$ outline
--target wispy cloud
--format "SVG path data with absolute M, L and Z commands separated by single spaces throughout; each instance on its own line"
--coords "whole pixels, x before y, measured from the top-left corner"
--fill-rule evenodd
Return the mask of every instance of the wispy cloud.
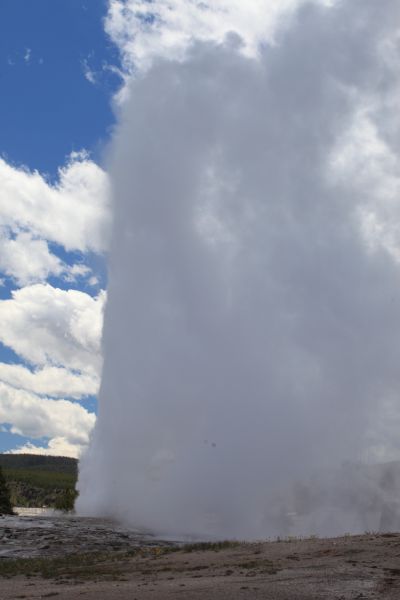
M 31 62 L 31 58 L 32 50 L 30 48 L 26 48 L 25 51 L 23 58 L 25 62 L 25 63 L 29 64 Z
M 93 85 L 97 83 L 97 76 L 94 70 L 90 68 L 89 64 L 89 60 L 86 58 L 81 61 L 81 65 L 84 76 L 89 83 L 93 84 Z

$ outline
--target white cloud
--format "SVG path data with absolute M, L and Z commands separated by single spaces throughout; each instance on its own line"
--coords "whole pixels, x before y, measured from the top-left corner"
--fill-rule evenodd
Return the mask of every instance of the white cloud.
M 14 238 L 10 236 L 10 232 L 5 228 L 0 228 L 0 271 L 16 280 L 19 285 L 24 285 L 39 281 L 45 280 L 51 275 L 60 276 L 64 270 L 69 270 L 58 257 L 50 252 L 46 241 L 42 239 L 35 239 L 29 232 L 19 232 Z
M 27 443 L 13 451 L 74 456 L 79 456 L 88 443 L 88 438 L 95 421 L 95 416 L 76 403 L 63 399 L 67 397 L 74 400 L 97 393 L 99 384 L 99 374 L 101 362 L 100 341 L 105 293 L 101 291 L 97 299 L 77 290 L 60 290 L 49 285 L 37 284 L 14 291 L 11 299 L 0 302 L 0 317 L 2 324 L 0 339 L 22 357 L 37 367 L 32 371 L 21 364 L 0 364 L 0 423 L 11 424 L 10 432 L 32 438 L 50 438 L 47 447 Z
M 48 284 L 35 284 L 12 292 L 12 299 L 0 301 L 0 318 L 2 325 L 0 332 L 0 341 L 11 348 L 18 354 L 33 365 L 48 366 L 61 366 L 93 375 L 98 374 L 101 366 L 100 343 L 105 292 L 101 292 L 96 298 L 77 290 L 66 291 L 52 287 Z
M 20 364 L 10 364 L 0 363 L 0 381 L 18 389 L 23 389 L 39 395 L 45 395 L 55 397 L 66 397 L 75 399 L 79 399 L 85 396 L 98 394 L 99 380 L 97 376 L 73 371 L 60 367 L 46 367 L 32 371 Z
M 88 281 L 88 285 L 92 286 L 93 287 L 97 286 L 99 283 L 99 278 L 96 276 L 91 276 Z
M 155 0 L 151 2 L 144 0 L 110 0 L 108 15 L 105 22 L 105 30 L 121 51 L 124 66 L 127 71 L 132 71 L 138 68 L 147 68 L 155 58 L 182 58 L 193 40 L 222 42 L 227 34 L 233 32 L 239 34 L 244 43 L 243 50 L 247 55 L 255 56 L 260 46 L 266 42 L 273 43 L 274 34 L 283 16 L 288 17 L 304 0 L 281 0 L 275 3 L 268 0 L 222 0 L 205 2 L 201 0 Z M 319 4 L 330 5 L 331 0 L 313 0 Z
M 32 454 L 41 455 L 60 456 L 78 458 L 86 446 L 82 446 L 69 443 L 67 439 L 63 437 L 57 437 L 49 440 L 46 446 L 38 446 L 30 442 L 29 442 L 7 452 L 7 454 L 23 454 L 27 453 Z
M 0 302 L 0 341 L 14 351 L 22 361 L 30 363 L 32 370 L 24 364 L 0 364 L 0 423 L 11 423 L 11 432 L 26 436 L 51 438 L 46 447 L 27 444 L 16 450 L 50 454 L 78 455 L 87 442 L 95 417 L 82 408 L 62 398 L 76 400 L 98 392 L 101 363 L 100 341 L 105 294 L 102 290 L 96 298 L 79 291 L 58 289 L 44 283 L 52 276 L 69 284 L 83 282 L 98 286 L 99 280 L 86 263 L 87 252 L 102 254 L 108 249 L 110 216 L 108 175 L 83 152 L 72 153 L 54 181 L 50 181 L 44 174 L 10 164 L 0 157 L 0 287 L 11 278 L 20 288 L 12 293 L 12 298 Z M 94 75 L 87 61 L 82 63 L 87 80 L 94 84 Z M 27 65 L 32 63 L 32 49 L 28 48 L 19 56 Z
M 92 273 L 91 269 L 83 263 L 77 263 L 70 265 L 64 262 L 60 258 L 50 251 L 46 240 L 35 238 L 30 232 L 22 231 L 13 236 L 9 228 L 0 226 L 0 271 L 12 279 L 20 286 L 46 281 L 51 276 L 56 276 L 68 282 L 75 282 L 79 279 L 88 278 Z
M 32 52 L 30 48 L 26 48 L 25 50 L 24 57 L 23 55 L 24 61 L 28 64 L 29 64 L 31 60 L 31 54 Z
M 66 269 L 66 274 L 64 277 L 65 280 L 69 282 L 73 282 L 80 278 L 88 277 L 91 273 L 91 269 L 86 265 L 82 263 L 76 263 Z M 90 286 L 90 278 L 88 282 Z
M 109 212 L 109 200 L 108 179 L 106 173 L 83 153 L 73 153 L 67 165 L 59 170 L 58 182 L 51 184 L 38 171 L 32 172 L 24 168 L 17 168 L 8 164 L 5 160 L 0 158 L 0 226 L 7 228 L 17 234 L 22 231 L 29 231 L 31 236 L 61 245 L 68 251 L 72 250 L 102 252 L 106 249 L 108 244 Z
M 87 81 L 92 84 L 96 84 L 96 75 L 94 71 L 90 68 L 89 64 L 88 59 L 84 59 L 81 63 L 82 68 L 84 76 Z
M 87 445 L 90 433 L 94 425 L 96 418 L 94 414 L 90 413 L 78 404 L 64 400 L 45 399 L 34 394 L 8 386 L 0 381 L 0 423 L 10 423 L 10 432 L 32 438 L 63 438 L 69 446 L 74 446 L 78 451 Z
M 92 271 L 88 266 L 81 262 L 70 265 L 64 262 L 60 258 L 50 251 L 46 240 L 33 237 L 31 233 L 22 231 L 13 236 L 8 228 L 0 227 L 0 271 L 12 279 L 20 286 L 24 286 L 35 283 L 47 281 L 50 276 L 56 276 L 67 282 L 75 282 L 79 279 L 87 278 L 91 279 Z

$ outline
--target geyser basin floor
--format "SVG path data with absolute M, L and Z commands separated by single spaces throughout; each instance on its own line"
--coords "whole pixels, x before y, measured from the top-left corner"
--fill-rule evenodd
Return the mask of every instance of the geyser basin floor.
M 70 519 L 48 519 L 48 527 L 20 527 L 10 519 L 1 520 L 2 549 L 10 548 L 16 537 L 29 534 L 32 552 L 36 538 L 36 558 L 20 559 L 1 559 L 0 564 L 0 587 L 2 599 L 56 597 L 60 600 L 88 599 L 117 600 L 169 600 L 180 598 L 191 600 L 226 599 L 316 600 L 324 598 L 346 600 L 383 598 L 397 600 L 400 596 L 400 572 L 398 556 L 400 551 L 400 534 L 366 534 L 362 536 L 321 539 L 292 540 L 258 543 L 228 544 L 219 550 L 208 543 L 178 549 L 155 544 L 155 539 L 142 537 L 142 549 L 135 552 L 134 547 L 139 540 L 139 534 L 116 527 L 103 520 Z
M 6 516 L 0 517 L 0 559 L 59 559 L 67 555 L 115 552 L 128 552 L 138 547 L 161 547 L 173 545 L 171 542 L 158 540 L 149 533 L 132 528 L 128 530 L 123 528 L 113 521 L 107 519 L 78 517 L 58 514 L 53 516 Z

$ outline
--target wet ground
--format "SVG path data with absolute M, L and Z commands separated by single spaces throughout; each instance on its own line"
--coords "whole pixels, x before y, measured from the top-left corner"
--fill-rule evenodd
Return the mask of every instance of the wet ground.
M 140 546 L 169 546 L 171 542 L 158 540 L 148 532 L 132 529 L 127 529 L 110 520 L 81 517 L 39 509 L 19 510 L 19 516 L 0 516 L 0 558 L 27 558 L 58 557 L 79 552 L 84 554 L 114 551 L 119 552 L 128 551 Z

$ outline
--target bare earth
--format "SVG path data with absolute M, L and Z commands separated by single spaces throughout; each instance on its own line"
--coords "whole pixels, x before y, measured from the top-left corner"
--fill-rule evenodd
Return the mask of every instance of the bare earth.
M 145 533 L 124 530 L 109 521 L 72 518 L 36 518 L 29 520 L 19 517 L 0 519 L 0 600 L 21 598 L 32 599 L 41 598 L 103 600 L 119 599 L 124 600 L 217 599 L 311 600 L 316 599 L 355 600 L 381 598 L 400 600 L 400 534 L 369 534 L 331 539 L 299 539 L 233 545 L 227 544 L 221 548 L 216 545 L 178 547 L 155 539 Z

